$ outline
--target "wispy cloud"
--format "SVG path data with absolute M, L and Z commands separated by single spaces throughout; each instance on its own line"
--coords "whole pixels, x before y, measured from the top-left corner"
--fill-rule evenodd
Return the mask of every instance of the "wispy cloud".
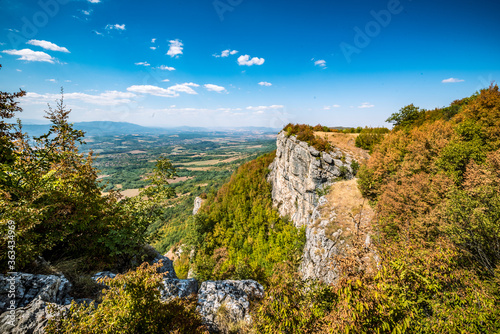
M 466 80 L 455 78 L 451 77 L 453 78 L 450 78 L 442 80 L 442 83 L 454 83 L 463 82 Z
M 169 49 L 167 53 L 167 55 L 171 56 L 172 57 L 178 57 L 178 55 L 182 55 L 183 53 L 183 43 L 177 39 L 173 40 L 170 40 L 169 43 Z
M 282 105 L 272 105 L 268 106 L 250 106 L 246 107 L 247 110 L 251 110 L 252 111 L 256 114 L 262 114 L 266 112 L 267 111 L 272 111 L 281 110 L 285 107 Z
M 80 10 L 81 13 L 87 16 L 91 15 L 92 11 L 91 9 L 89 10 Z
M 315 59 L 311 59 L 315 62 L 314 63 L 315 66 L 323 67 L 321 68 L 326 68 L 326 61 L 321 59 L 319 60 L 314 61 L 314 60 Z
M 132 102 L 132 98 L 137 96 L 133 93 L 129 92 L 111 91 L 107 91 L 100 94 L 94 95 L 83 93 L 78 92 L 70 93 L 65 92 L 64 97 L 65 100 L 77 100 L 81 101 L 85 103 L 99 105 L 110 105 L 127 104 Z M 31 92 L 27 92 L 26 97 L 28 103 L 44 104 L 48 101 L 59 99 L 61 97 L 57 94 L 39 94 Z
M 152 38 L 151 43 L 155 43 L 156 42 L 156 38 Z
M 142 66 L 149 66 L 151 65 L 147 62 L 138 62 L 136 63 L 135 64 L 135 65 Z
M 228 50 L 223 50 L 220 55 L 216 54 L 212 55 L 217 58 L 222 57 L 228 57 L 230 55 L 234 55 L 238 53 L 238 51 L 237 50 L 233 50 L 227 49 Z
M 194 83 L 186 83 L 182 84 L 177 84 L 173 86 L 166 88 L 167 89 L 156 86 L 150 85 L 134 85 L 127 88 L 127 91 L 136 93 L 154 95 L 152 96 L 169 97 L 175 97 L 179 96 L 181 92 L 183 93 L 195 95 L 198 93 L 190 87 L 199 87 L 199 85 Z
M 326 106 L 322 109 L 326 110 L 330 110 L 334 108 L 340 108 L 341 106 L 337 104 L 335 104 L 330 106 Z
M 6 50 L 1 52 L 11 55 L 16 55 L 21 57 L 17 59 L 20 60 L 30 61 L 37 62 L 42 62 L 55 63 L 56 59 L 44 52 L 36 51 L 34 51 L 30 49 L 23 49 L 21 50 Z
M 56 79 L 47 79 L 44 81 L 55 82 L 53 83 L 57 82 Z
M 170 67 L 165 65 L 161 65 L 157 67 L 156 68 L 156 69 L 163 70 L 171 71 L 175 71 L 175 68 L 174 67 Z
M 204 86 L 208 91 L 212 91 L 220 93 L 226 91 L 226 89 L 224 87 L 212 84 L 205 84 Z
M 88 2 L 96 4 L 96 3 L 100 3 L 102 1 L 100 0 L 88 0 Z
M 239 57 L 238 58 L 238 64 L 241 66 L 246 65 L 244 66 L 261 65 L 265 62 L 265 59 L 256 57 L 250 58 L 250 56 L 248 55 L 243 55 Z
M 51 42 L 43 40 L 33 40 L 29 40 L 29 41 L 25 43 L 27 44 L 41 47 L 47 50 L 56 51 L 67 53 L 70 53 L 68 49 L 65 47 L 61 47 Z
M 107 30 L 117 30 L 122 31 L 126 30 L 126 28 L 125 24 L 115 24 L 113 25 L 109 24 L 104 28 Z
M 359 106 L 357 107 L 360 108 L 373 108 L 374 106 L 375 105 L 368 103 L 370 102 L 364 102 Z
M 272 84 L 268 82 L 263 82 L 265 81 L 257 83 L 262 86 L 272 86 Z
M 150 49 L 152 50 L 156 50 L 157 48 L 158 47 L 151 46 Z

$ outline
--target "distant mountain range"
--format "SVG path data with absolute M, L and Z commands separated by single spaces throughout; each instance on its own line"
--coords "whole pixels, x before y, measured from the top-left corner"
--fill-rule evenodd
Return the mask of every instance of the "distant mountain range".
M 136 124 L 125 122 L 99 121 L 94 121 L 90 122 L 75 122 L 73 128 L 84 131 L 86 137 L 91 137 L 134 134 L 146 135 L 171 134 L 190 132 L 254 132 L 276 134 L 282 129 L 259 127 L 212 128 L 210 128 L 184 126 L 168 128 L 150 127 L 141 126 Z M 27 132 L 31 136 L 39 136 L 47 132 L 50 128 L 51 124 L 32 124 L 32 121 L 23 122 L 23 132 Z

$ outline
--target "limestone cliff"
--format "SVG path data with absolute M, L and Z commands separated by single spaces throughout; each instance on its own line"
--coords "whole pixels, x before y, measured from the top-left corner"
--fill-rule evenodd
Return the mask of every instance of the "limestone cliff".
M 288 137 L 282 132 L 278 135 L 276 158 L 270 166 L 268 180 L 272 185 L 272 196 L 274 205 L 283 216 L 288 215 L 297 227 L 306 227 L 306 240 L 300 270 L 304 279 L 318 279 L 326 283 L 334 283 L 339 275 L 338 259 L 352 252 L 353 240 L 365 240 L 363 253 L 369 255 L 365 258 L 360 258 L 358 262 L 363 265 L 373 261 L 373 253 L 370 248 L 370 222 L 374 213 L 363 199 L 358 189 L 351 165 L 354 155 L 347 149 L 336 148 L 327 153 L 318 151 L 304 142 L 299 141 L 293 136 Z M 360 247 L 358 241 L 355 247 Z
M 338 179 L 351 179 L 353 175 L 351 164 L 352 160 L 351 156 L 336 148 L 329 152 L 320 152 L 313 147 L 304 142 L 298 141 L 294 135 L 287 137 L 283 130 L 277 137 L 277 145 L 276 158 L 270 166 L 270 172 L 267 179 L 272 185 L 272 196 L 274 205 L 282 216 L 288 215 L 297 227 L 307 225 L 311 218 L 314 209 L 318 203 L 319 196 L 327 186 Z

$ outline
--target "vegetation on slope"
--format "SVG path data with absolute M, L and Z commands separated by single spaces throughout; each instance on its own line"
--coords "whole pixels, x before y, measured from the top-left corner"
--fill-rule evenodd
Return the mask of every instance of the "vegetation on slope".
M 49 133 L 39 137 L 30 138 L 22 133 L 21 125 L 11 126 L 2 121 L 0 149 L 3 153 L 0 162 L 0 232 L 2 239 L 0 246 L 0 271 L 22 271 L 40 256 L 52 262 L 63 260 L 76 260 L 81 268 L 86 270 L 104 268 L 128 267 L 132 258 L 146 256 L 143 250 L 146 240 L 145 232 L 148 225 L 155 220 L 161 203 L 174 194 L 167 180 L 176 174 L 168 159 L 160 159 L 154 172 L 150 178 L 151 185 L 137 198 L 120 201 L 115 192 L 103 197 L 97 181 L 97 172 L 92 166 L 93 157 L 91 152 L 86 156 L 78 152 L 77 144 L 82 144 L 83 132 L 74 129 L 67 121 L 70 110 L 66 110 L 62 97 L 55 109 L 49 108 L 46 116 L 52 123 Z M 11 94 L 2 93 L 1 115 L 3 119 L 11 119 L 16 111 L 21 111 Z
M 272 273 L 275 264 L 292 259 L 298 262 L 300 258 L 304 242 L 304 231 L 296 229 L 290 220 L 280 217 L 277 211 L 272 208 L 271 187 L 266 178 L 269 171 L 268 167 L 275 157 L 274 152 L 240 166 L 229 182 L 222 187 L 215 195 L 210 195 L 195 218 L 191 240 L 196 249 L 196 256 L 194 262 L 196 274 L 201 280 L 214 279 L 247 279 L 252 278 L 264 283 Z

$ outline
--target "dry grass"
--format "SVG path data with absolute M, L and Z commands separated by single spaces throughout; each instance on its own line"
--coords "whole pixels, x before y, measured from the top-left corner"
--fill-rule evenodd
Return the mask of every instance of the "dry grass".
M 335 222 L 327 227 L 327 236 L 335 231 L 341 227 L 344 231 L 348 231 L 352 234 L 365 234 L 371 232 L 371 222 L 374 216 L 374 212 L 367 200 L 363 198 L 358 188 L 356 178 L 350 180 L 337 182 L 333 184 L 327 197 L 328 203 L 324 209 L 335 212 Z
M 367 151 L 362 149 L 355 146 L 355 140 L 359 134 L 330 133 L 322 132 L 314 132 L 315 135 L 328 140 L 331 144 L 354 157 L 358 161 L 361 163 L 365 163 L 370 157 Z
M 133 154 L 139 154 L 148 153 L 145 151 L 137 150 L 133 150 L 126 153 Z

